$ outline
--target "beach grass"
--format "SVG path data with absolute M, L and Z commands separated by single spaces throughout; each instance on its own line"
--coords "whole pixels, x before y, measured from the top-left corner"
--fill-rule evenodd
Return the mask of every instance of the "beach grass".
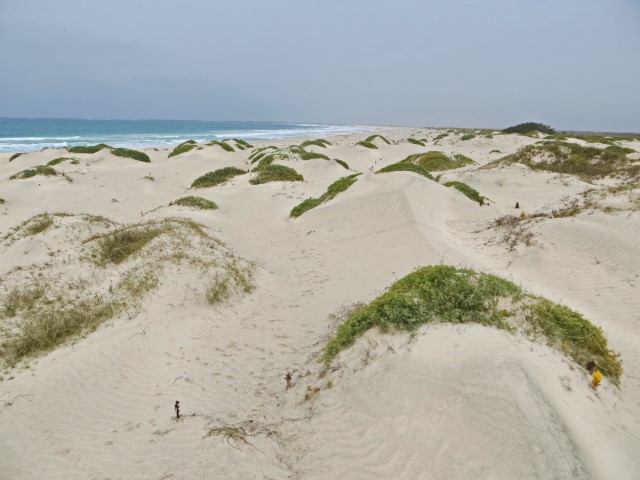
M 301 175 L 292 168 L 275 164 L 269 164 L 260 169 L 257 173 L 257 175 L 250 180 L 251 184 L 255 185 L 279 181 L 304 181 L 303 175 Z
M 128 158 L 147 163 L 151 161 L 149 157 L 146 153 L 131 149 L 123 148 L 115 148 L 110 152 L 114 155 L 119 157 Z
M 228 143 L 224 141 L 221 141 L 213 140 L 206 145 L 211 146 L 218 146 L 222 148 L 224 150 L 228 152 L 235 152 L 235 149 Z
M 485 204 L 485 199 L 478 191 L 466 184 L 462 182 L 456 181 L 452 181 L 444 184 L 447 187 L 452 187 L 459 191 L 472 200 L 476 202 L 481 206 Z
M 349 171 L 350 168 L 348 164 L 342 160 L 338 159 L 334 159 L 335 162 L 339 164 L 346 169 L 348 169 Z
M 15 153 L 10 156 L 9 161 L 10 162 L 19 157 L 25 154 L 23 153 L 25 152 L 17 152 L 19 153 Z
M 188 140 L 178 145 L 169 153 L 168 158 L 170 158 L 187 152 L 197 147 L 197 143 L 193 140 Z
M 429 171 L 441 171 L 454 169 L 473 164 L 476 162 L 465 156 L 460 154 L 450 157 L 439 151 L 428 151 L 430 152 L 410 155 L 403 160 L 403 162 L 412 163 L 420 166 Z
M 79 159 L 70 157 L 60 157 L 50 161 L 45 165 L 48 166 L 54 166 L 67 161 L 74 165 L 78 165 L 80 163 Z
M 461 142 L 462 141 L 467 141 L 472 139 L 476 137 L 476 135 L 472 134 L 465 134 L 460 137 Z
M 357 179 L 357 177 L 362 174 L 358 173 L 352 175 L 346 176 L 339 179 L 333 183 L 328 187 L 326 192 L 317 198 L 310 198 L 305 200 L 301 203 L 293 208 L 290 213 L 290 217 L 299 217 L 304 213 L 336 197 L 340 193 L 345 191 L 354 184 Z
M 375 174 L 395 172 L 401 172 L 403 171 L 416 173 L 425 177 L 431 180 L 435 180 L 434 179 L 430 172 L 425 168 L 419 165 L 405 161 L 401 161 L 387 166 L 380 169 Z
M 247 173 L 246 171 L 235 167 L 224 167 L 201 176 L 192 182 L 191 188 L 207 188 L 223 184 L 225 183 L 234 177 L 240 175 Z
M 317 146 L 322 148 L 326 148 L 328 146 L 332 143 L 324 139 L 317 139 L 315 140 L 308 140 L 303 142 L 299 147 L 304 148 L 310 146 Z
M 408 138 L 406 142 L 425 147 L 425 145 L 424 141 L 417 139 L 413 138 Z
M 49 166 L 39 165 L 32 168 L 26 169 L 19 172 L 9 177 L 11 179 L 26 179 L 34 177 L 39 175 L 46 176 L 56 176 L 61 174 L 53 168 Z
M 531 122 L 525 122 L 503 129 L 502 132 L 507 134 L 511 133 L 516 134 L 529 134 L 533 132 L 538 132 L 546 134 L 554 134 L 555 130 L 549 126 L 541 123 Z
M 300 158 L 305 161 L 309 160 L 318 159 L 330 160 L 330 159 L 327 155 L 320 153 L 303 151 L 299 153 Z
M 112 149 L 112 147 L 106 144 L 101 143 L 96 145 L 90 146 L 77 146 L 67 147 L 67 151 L 71 153 L 78 154 L 93 154 L 103 149 Z
M 435 265 L 420 268 L 392 284 L 384 293 L 368 304 L 361 304 L 348 314 L 324 349 L 323 360 L 328 363 L 369 329 L 376 327 L 383 332 L 394 330 L 413 331 L 427 323 L 450 323 L 454 324 L 473 323 L 494 327 L 512 332 L 521 331 L 531 338 L 543 336 L 548 345 L 559 350 L 585 368 L 592 362 L 615 384 L 619 384 L 622 368 L 618 355 L 608 348 L 607 341 L 601 329 L 587 320 L 579 313 L 540 297 L 526 294 L 514 283 L 493 275 L 445 265 Z M 510 306 L 509 311 L 503 308 L 506 301 Z
M 359 141 L 356 145 L 362 146 L 369 149 L 378 149 L 378 147 L 374 144 L 369 142 L 363 141 Z
M 177 199 L 169 205 L 174 205 L 185 206 L 200 209 L 209 209 L 214 210 L 218 208 L 217 204 L 212 201 L 199 196 L 188 196 Z

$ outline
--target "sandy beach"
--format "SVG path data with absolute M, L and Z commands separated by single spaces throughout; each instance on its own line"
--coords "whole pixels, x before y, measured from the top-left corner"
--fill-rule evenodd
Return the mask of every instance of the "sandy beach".
M 171 156 L 173 148 L 145 148 L 149 162 L 121 156 L 107 147 L 91 154 L 52 149 L 20 155 L 0 154 L 0 339 L 2 345 L 0 393 L 0 479 L 8 479 L 454 479 L 640 479 L 640 194 L 638 175 L 640 140 L 632 138 L 590 142 L 576 135 L 560 139 L 477 130 L 379 127 L 373 132 L 323 137 L 326 142 L 306 143 L 309 139 L 195 144 Z M 601 329 L 625 369 L 619 379 L 606 375 L 595 389 L 590 369 L 544 337 L 516 326 L 506 329 L 474 323 L 428 322 L 411 332 L 371 328 L 327 361 L 325 347 L 354 309 L 379 297 L 390 285 L 421 267 L 445 265 L 498 276 L 531 293 L 572 309 Z M 625 167 L 601 176 L 536 168 L 553 154 L 536 149 L 547 141 L 609 151 Z M 418 166 L 435 150 L 459 167 L 429 170 L 431 179 L 414 171 L 376 172 L 411 157 Z M 289 167 L 304 179 L 293 181 L 268 181 L 269 165 Z M 230 174 L 212 186 L 191 188 L 196 178 L 223 169 Z M 355 174 L 346 190 L 322 197 L 333 182 Z M 192 195 L 216 202 L 215 210 L 176 200 Z M 323 199 L 297 217 L 290 212 L 309 197 Z M 480 203 L 447 182 L 461 182 L 483 197 Z M 62 326 L 52 340 L 46 318 Z M 130 251 L 108 242 L 130 241 Z M 510 156 L 525 151 L 534 156 Z

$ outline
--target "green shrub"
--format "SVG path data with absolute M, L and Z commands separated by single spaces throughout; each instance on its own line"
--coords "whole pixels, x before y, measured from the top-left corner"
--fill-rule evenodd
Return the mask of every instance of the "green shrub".
M 135 150 L 123 148 L 116 148 L 111 151 L 112 154 L 119 157 L 130 158 L 146 163 L 150 163 L 150 158 L 146 153 Z
M 199 196 L 186 196 L 188 197 L 183 197 L 169 204 L 174 205 L 184 206 L 201 209 L 211 209 L 216 210 L 218 207 L 215 202 L 209 200 Z
M 539 123 L 531 122 L 527 122 L 512 126 L 502 130 L 503 133 L 527 134 L 534 132 L 540 132 L 546 134 L 554 134 L 555 130 L 549 126 Z
M 91 146 L 73 146 L 67 148 L 68 152 L 78 154 L 93 154 L 103 149 L 113 149 L 109 145 L 100 143 L 102 144 Z
M 425 143 L 422 141 L 418 139 L 413 138 L 409 138 L 408 137 L 407 142 L 421 146 L 425 147 Z
M 359 145 L 369 149 L 378 149 L 378 148 L 375 144 L 368 142 L 364 141 L 360 141 L 355 145 Z
M 481 196 L 478 191 L 474 189 L 468 185 L 464 183 L 456 181 L 451 181 L 453 182 L 448 182 L 444 184 L 447 187 L 452 187 L 456 189 L 472 200 L 475 201 L 481 205 L 484 205 L 485 201 L 485 197 Z
M 253 145 L 250 144 L 243 140 L 239 139 L 231 138 L 233 139 L 225 139 L 221 141 L 224 143 L 232 141 L 235 142 L 236 146 L 239 150 L 244 150 L 249 148 L 253 148 Z
M 617 354 L 608 348 L 607 341 L 600 328 L 596 327 L 578 313 L 542 298 L 524 294 L 518 286 L 497 276 L 444 265 L 422 267 L 397 281 L 375 300 L 350 312 L 324 350 L 323 360 L 328 363 L 342 350 L 352 345 L 358 337 L 371 328 L 377 327 L 384 332 L 394 329 L 412 331 L 427 323 L 442 322 L 458 324 L 470 322 L 515 331 L 520 322 L 524 322 L 524 331 L 534 339 L 541 333 L 545 336 L 550 346 L 560 350 L 584 367 L 592 362 L 617 385 L 622 373 L 622 367 Z M 500 308 L 500 301 L 509 301 L 511 312 Z
M 1 198 L 0 199 L 0 205 L 4 205 L 6 203 L 5 199 Z
M 290 213 L 290 217 L 298 217 L 307 211 L 329 201 L 342 192 L 347 190 L 356 180 L 360 173 L 349 175 L 350 176 L 343 177 L 330 185 L 325 193 L 318 198 L 313 198 L 307 199 L 292 209 Z
M 222 184 L 234 177 L 240 175 L 247 173 L 248 172 L 235 167 L 227 167 L 204 174 L 193 181 L 191 188 L 207 188 Z
M 182 154 L 187 152 L 197 147 L 197 143 L 193 140 L 188 140 L 176 146 L 168 156 L 168 158 Z
M 304 181 L 304 177 L 290 167 L 274 164 L 269 164 L 259 170 L 256 176 L 250 180 L 250 183 L 254 185 L 278 181 Z
M 229 144 L 222 141 L 213 140 L 206 145 L 212 146 L 216 146 L 215 145 L 219 146 L 224 150 L 228 152 L 235 152 L 235 149 L 230 145 Z
M 10 179 L 26 179 L 31 178 L 37 175 L 50 176 L 55 176 L 60 174 L 56 170 L 49 166 L 38 165 L 38 166 L 28 169 L 19 172 L 11 176 Z
M 461 136 L 460 140 L 463 141 L 471 140 L 471 139 L 475 138 L 475 135 L 473 134 L 466 134 L 462 136 Z
M 45 165 L 48 166 L 54 166 L 66 161 L 69 161 L 71 164 L 76 165 L 80 163 L 79 159 L 68 157 L 60 157 L 50 161 Z
M 319 159 L 330 160 L 330 158 L 326 155 L 319 153 L 311 152 L 307 152 L 305 151 L 299 154 L 301 159 L 307 161 L 305 160 Z
M 333 160 L 342 166 L 346 169 L 350 169 L 347 163 L 339 159 L 335 159 Z
M 397 163 L 387 166 L 381 169 L 376 172 L 377 174 L 382 173 L 388 173 L 393 172 L 406 171 L 416 173 L 432 180 L 433 178 L 429 171 L 423 167 L 406 161 L 402 161 Z
M 312 145 L 324 148 L 325 148 L 332 143 L 324 139 L 317 139 L 315 140 L 308 140 L 303 142 L 300 146 L 300 147 L 304 148 Z
M 24 154 L 24 152 L 20 152 L 12 155 L 11 156 L 9 160 L 9 162 L 10 162 Z
M 388 145 L 392 144 L 390 142 L 390 141 L 383 136 L 378 134 L 375 134 L 368 137 L 363 141 L 366 143 L 374 144 L 373 143 L 373 141 L 377 138 L 381 139 L 384 142 Z
M 440 171 L 454 169 L 475 163 L 474 161 L 463 155 L 455 155 L 452 159 L 440 151 L 431 151 L 426 153 L 410 155 L 402 161 L 419 165 L 429 171 Z
M 434 142 L 436 142 L 449 136 L 449 133 L 447 132 L 443 132 L 445 133 L 440 134 L 434 138 Z
M 99 258 L 99 263 L 103 265 L 109 263 L 119 264 L 123 262 L 140 250 L 152 240 L 162 233 L 160 229 L 148 226 L 136 226 L 126 227 L 116 230 L 105 235 L 100 240 L 98 252 Z

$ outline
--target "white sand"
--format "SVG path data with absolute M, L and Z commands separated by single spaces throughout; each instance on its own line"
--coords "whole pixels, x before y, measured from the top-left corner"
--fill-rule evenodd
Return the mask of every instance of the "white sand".
M 24 155 L 11 162 L 6 154 L 0 156 L 0 237 L 29 217 L 46 211 L 102 215 L 122 224 L 179 215 L 199 222 L 241 257 L 257 263 L 257 291 L 212 308 L 194 290 L 198 277 L 167 276 L 158 291 L 148 296 L 141 313 L 108 321 L 94 332 L 3 372 L 0 387 L 0 478 L 86 479 L 129 478 L 178 479 L 204 478 L 397 479 L 640 479 L 640 242 L 640 212 L 588 211 L 572 217 L 532 221 L 533 243 L 508 249 L 495 229 L 486 229 L 492 219 L 514 212 L 516 199 L 527 213 L 558 209 L 592 186 L 571 177 L 532 171 L 520 166 L 478 170 L 478 165 L 443 174 L 439 182 L 457 179 L 475 187 L 492 202 L 482 208 L 458 192 L 411 173 L 370 173 L 411 154 L 431 150 L 465 154 L 482 165 L 537 140 L 509 134 L 463 141 L 455 134 L 425 148 L 400 141 L 410 136 L 434 138 L 441 131 L 406 128 L 380 131 L 399 143 L 370 150 L 353 145 L 367 135 L 331 137 L 332 147 L 307 149 L 343 160 L 363 174 L 349 190 L 297 219 L 289 219 L 289 210 L 306 198 L 320 196 L 331 182 L 352 172 L 323 159 L 282 162 L 303 174 L 306 182 L 249 185 L 250 174 L 237 177 L 225 185 L 193 191 L 188 187 L 197 176 L 228 165 L 247 169 L 250 150 L 228 153 L 214 146 L 167 159 L 168 150 L 146 150 L 153 162 L 148 164 L 112 156 L 106 149 L 94 155 L 69 155 L 66 151 L 50 150 Z M 521 337 L 478 325 L 423 327 L 416 337 L 369 332 L 336 360 L 336 368 L 320 379 L 319 354 L 336 327 L 331 315 L 348 303 L 372 300 L 396 279 L 420 266 L 442 263 L 490 272 L 513 280 L 531 291 L 572 307 L 603 328 L 612 348 L 621 354 L 625 371 L 618 389 L 605 380 L 597 393 L 591 387 L 588 373 L 554 350 Z M 14 267 L 45 263 L 82 238 L 64 238 L 59 228 L 0 247 L 0 283 Z M 60 156 L 78 156 L 82 163 L 55 166 L 73 179 L 36 177 L 9 181 L 9 175 Z M 167 204 L 192 193 L 216 201 L 220 210 L 202 211 Z M 248 443 L 205 434 L 226 424 L 245 428 Z M 183 418 L 177 422 L 173 410 L 175 400 L 181 401 Z M 285 372 L 293 371 L 293 388 L 285 389 Z M 263 144 L 291 145 L 291 140 Z

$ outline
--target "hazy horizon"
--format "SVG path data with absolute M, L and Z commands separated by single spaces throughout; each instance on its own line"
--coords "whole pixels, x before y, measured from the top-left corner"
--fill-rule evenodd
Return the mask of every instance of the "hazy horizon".
M 0 63 L 6 73 L 0 77 L 0 118 L 153 119 L 363 125 L 501 128 L 527 121 L 543 122 L 559 130 L 640 133 L 640 62 L 634 61 L 640 48 L 640 5 L 630 0 L 553 2 L 546 0 L 527 4 L 498 0 L 481 3 L 465 0 L 442 3 L 408 0 L 367 2 L 327 0 L 321 8 L 288 0 L 242 0 L 232 3 L 186 0 L 179 5 L 140 0 L 134 3 L 115 0 L 107 5 L 71 0 L 57 2 L 0 0 Z

